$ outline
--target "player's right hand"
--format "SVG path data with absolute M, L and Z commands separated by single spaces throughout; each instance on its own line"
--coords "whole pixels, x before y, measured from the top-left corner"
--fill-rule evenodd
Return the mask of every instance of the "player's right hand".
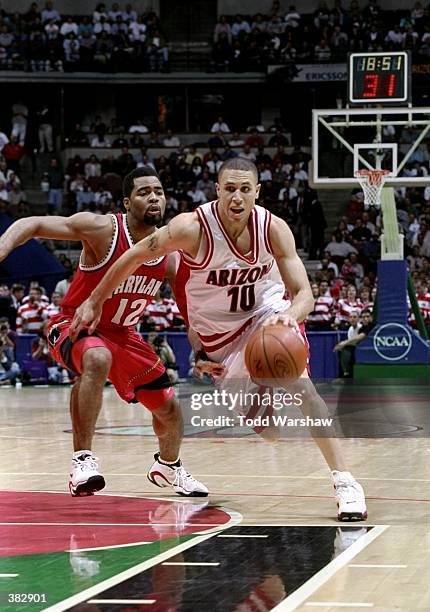
M 102 312 L 102 304 L 96 303 L 90 297 L 82 303 L 75 312 L 69 331 L 69 336 L 72 341 L 76 341 L 81 330 L 84 329 L 88 329 L 88 334 L 93 334 L 100 320 Z
M 193 370 L 193 374 L 199 379 L 203 379 L 205 373 L 210 376 L 217 377 L 223 376 L 226 371 L 225 365 L 219 363 L 213 362 L 208 360 L 198 359 L 195 364 Z

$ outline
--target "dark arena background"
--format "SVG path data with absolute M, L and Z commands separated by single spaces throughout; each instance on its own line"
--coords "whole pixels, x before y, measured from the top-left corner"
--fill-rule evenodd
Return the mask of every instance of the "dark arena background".
M 390 611 L 430 610 L 430 400 L 430 6 L 414 0 L 304 0 L 293 5 L 285 0 L 166 0 L 124 2 L 3 0 L 0 7 L 0 611 L 77 610 L 81 611 L 228 612 L 359 609 Z M 121 399 L 110 382 L 105 384 L 93 447 L 107 486 L 95 496 L 71 497 L 67 486 L 73 441 L 68 399 L 78 377 L 51 357 L 45 333 L 78 271 L 82 244 L 37 236 L 4 256 L 6 230 L 21 219 L 67 217 L 84 211 L 99 216 L 123 213 L 122 178 L 136 167 L 156 168 L 167 199 L 163 224 L 216 198 L 217 174 L 223 162 L 238 156 L 256 164 L 261 186 L 258 205 L 287 222 L 310 282 L 315 305 L 304 323 L 310 350 L 310 374 L 329 411 L 317 437 L 335 437 L 350 470 L 365 489 L 368 511 L 367 522 L 339 523 L 330 474 L 288 384 L 270 399 L 274 414 L 284 417 L 276 440 L 264 440 L 264 423 L 239 417 L 207 376 L 197 379 L 185 321 L 167 281 L 141 311 L 135 328 L 152 346 L 165 366 L 183 414 L 185 432 L 180 456 L 190 473 L 209 488 L 209 497 L 179 497 L 169 488 L 155 488 L 146 475 L 158 448 L 150 411 Z M 306 396 L 304 378 L 293 389 Z M 241 393 L 249 380 L 235 380 Z M 227 290 L 215 273 L 214 283 Z

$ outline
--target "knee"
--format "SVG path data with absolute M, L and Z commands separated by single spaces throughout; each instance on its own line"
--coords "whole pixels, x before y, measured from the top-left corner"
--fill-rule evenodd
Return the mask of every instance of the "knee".
M 162 405 L 152 411 L 152 413 L 156 418 L 158 420 L 162 422 L 167 422 L 178 421 L 182 420 L 182 417 L 179 405 L 176 398 L 171 398 Z
M 105 379 L 107 376 L 111 367 L 112 361 L 112 355 L 106 348 L 98 347 L 89 350 L 85 353 L 82 360 L 83 370 L 83 375 L 88 374 L 97 379 Z

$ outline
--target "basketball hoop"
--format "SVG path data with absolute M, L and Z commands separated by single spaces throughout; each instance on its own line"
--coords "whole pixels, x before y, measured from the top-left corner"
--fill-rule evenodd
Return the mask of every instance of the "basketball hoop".
M 364 200 L 365 210 L 372 206 L 376 208 L 380 208 L 381 202 L 381 192 L 384 185 L 385 181 L 390 173 L 388 170 L 374 170 L 362 169 L 355 172 L 355 175 L 361 185 L 364 195 Z

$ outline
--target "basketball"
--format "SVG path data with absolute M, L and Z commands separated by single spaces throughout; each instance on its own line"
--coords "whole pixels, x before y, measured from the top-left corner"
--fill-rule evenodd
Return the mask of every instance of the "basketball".
M 307 364 L 307 350 L 303 339 L 294 329 L 281 323 L 277 323 L 259 329 L 253 334 L 247 344 L 245 352 L 245 362 L 251 378 L 254 382 L 268 384 L 272 386 L 281 386 L 287 381 L 293 381 L 300 377 Z

